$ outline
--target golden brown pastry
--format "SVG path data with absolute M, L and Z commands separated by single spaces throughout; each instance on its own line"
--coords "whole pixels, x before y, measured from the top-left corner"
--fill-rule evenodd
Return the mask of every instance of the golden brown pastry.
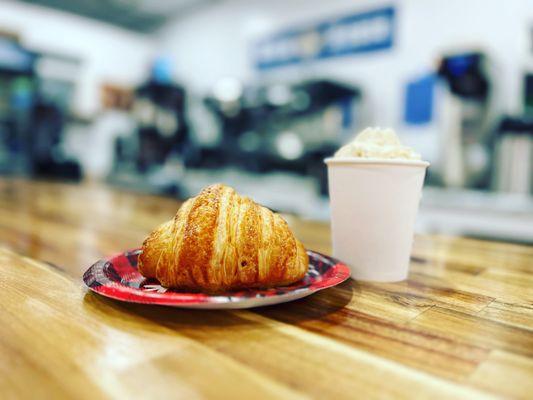
M 206 188 L 197 196 L 188 200 L 181 206 L 173 220 L 164 223 L 151 233 L 143 244 L 138 267 L 141 274 L 148 278 L 156 278 L 164 286 L 192 290 L 215 292 L 241 288 L 272 287 L 290 284 L 302 279 L 308 268 L 308 257 L 302 244 L 294 237 L 287 224 L 279 215 L 245 197 L 238 195 L 232 188 L 218 184 Z

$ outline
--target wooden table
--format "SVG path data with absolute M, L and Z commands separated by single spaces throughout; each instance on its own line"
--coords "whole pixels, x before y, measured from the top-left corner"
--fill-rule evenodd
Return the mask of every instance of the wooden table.
M 84 270 L 97 258 L 138 246 L 152 227 L 174 215 L 179 203 L 175 200 L 115 191 L 99 186 L 24 182 L 2 180 L 0 188 L 0 397 L 5 398 L 241 398 L 481 398 L 495 395 L 522 398 L 533 397 L 533 251 L 531 247 L 458 238 L 421 236 L 415 239 L 411 272 L 408 281 L 394 284 L 366 284 L 351 281 L 297 302 L 250 311 L 197 311 L 126 304 L 106 299 L 87 291 L 80 279 Z M 297 236 L 310 248 L 330 253 L 329 230 L 326 225 L 287 217 Z

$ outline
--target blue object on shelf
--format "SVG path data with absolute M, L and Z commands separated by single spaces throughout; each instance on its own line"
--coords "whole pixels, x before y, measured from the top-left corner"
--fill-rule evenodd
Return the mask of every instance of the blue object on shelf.
M 151 74 L 154 81 L 163 84 L 168 84 L 172 82 L 172 69 L 173 65 L 170 57 L 162 56 L 158 56 L 155 60 L 152 66 Z
M 434 93 L 437 80 L 437 76 L 432 73 L 409 83 L 407 85 L 405 93 L 405 100 L 404 119 L 406 123 L 418 125 L 430 123 L 433 115 Z

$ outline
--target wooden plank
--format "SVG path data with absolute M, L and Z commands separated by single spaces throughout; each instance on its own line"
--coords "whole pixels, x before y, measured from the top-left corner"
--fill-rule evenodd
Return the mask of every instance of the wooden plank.
M 470 268 L 479 268 L 496 267 L 503 268 L 507 270 L 515 270 L 529 273 L 533 273 L 533 263 L 530 262 L 533 257 L 533 246 L 527 246 L 505 243 L 476 240 L 459 237 L 439 236 L 416 236 L 413 247 L 413 255 L 422 259 L 430 260 L 459 265 L 464 265 Z
M 255 368 L 279 381 L 285 382 L 301 391 L 307 391 L 312 397 L 353 398 L 354 393 L 365 398 L 411 398 L 415 392 L 421 398 L 437 392 L 439 397 L 458 396 L 482 396 L 482 394 L 469 389 L 415 370 L 330 338 L 310 331 L 306 332 L 294 326 L 276 321 L 255 312 L 232 312 L 232 317 L 216 312 L 204 314 L 202 324 L 198 325 L 194 315 L 186 311 L 177 316 L 148 314 L 147 317 L 172 329 L 180 332 L 239 361 Z M 150 312 L 139 306 L 136 311 L 144 314 Z M 251 359 L 249 354 L 257 354 L 262 356 Z M 383 376 L 387 376 L 387 385 L 383 385 Z M 466 392 L 456 390 L 465 388 Z
M 338 309 L 340 304 L 345 307 L 351 310 L 355 310 L 388 321 L 401 323 L 410 320 L 429 308 L 434 305 L 434 302 L 425 297 L 403 292 L 395 286 L 393 290 L 389 291 L 382 290 L 379 284 L 375 285 L 367 283 L 359 283 L 352 280 L 344 283 L 340 286 L 314 296 L 306 301 L 302 301 L 302 304 L 311 304 L 317 302 L 310 308 L 325 310 L 334 307 Z
M 407 322 L 395 322 L 390 318 L 386 319 L 369 314 L 366 308 L 353 308 L 351 303 L 335 310 L 331 309 L 326 312 L 322 312 L 326 307 L 319 294 L 309 299 L 285 306 L 284 309 L 272 308 L 257 311 L 262 315 L 326 336 L 354 347 L 429 373 L 449 379 L 460 381 L 471 373 L 488 354 L 489 349 L 485 347 L 474 345 L 457 340 L 453 340 L 446 336 L 429 332 L 425 330 L 408 326 Z M 360 292 L 353 296 L 358 297 Z
M 415 263 L 412 267 L 411 278 L 414 274 L 424 276 L 432 280 L 439 286 L 448 288 L 451 290 L 475 294 L 479 296 L 491 297 L 500 300 L 511 303 L 520 303 L 533 301 L 533 286 L 529 286 L 530 276 L 521 272 L 512 274 L 513 279 L 508 274 L 488 269 L 477 275 L 472 275 L 468 273 L 459 272 L 444 268 L 431 268 L 431 265 L 422 267 Z M 519 276 L 524 278 L 523 282 L 519 284 Z
M 214 312 L 203 312 L 201 322 L 197 318 L 195 311 L 160 309 L 155 313 L 147 307 L 139 306 L 132 306 L 137 313 L 201 343 L 269 376 L 273 379 L 314 397 L 352 398 L 355 392 L 367 398 L 411 398 L 414 389 L 423 398 L 432 394 L 445 397 L 452 396 L 479 396 L 482 394 L 466 388 L 388 360 L 327 336 L 298 328 L 251 312 L 238 311 L 229 313 Z M 384 387 L 382 378 L 385 374 L 391 380 Z M 93 302 L 108 302 L 94 296 Z
M 410 327 L 422 328 L 430 332 L 438 333 L 453 340 L 459 340 L 472 345 L 481 346 L 486 348 L 503 350 L 528 357 L 533 357 L 533 334 L 528 330 L 486 319 L 482 317 L 467 314 L 438 307 L 433 307 L 407 323 Z
M 524 357 L 502 351 L 494 351 L 490 355 L 470 377 L 468 382 L 473 385 L 500 395 L 520 399 L 531 399 L 533 392 L 533 359 Z
M 451 288 L 449 284 L 445 284 L 440 280 L 424 274 L 419 274 L 415 272 L 411 272 L 408 279 L 402 282 L 392 283 L 364 284 L 369 291 L 374 291 L 383 298 L 391 298 L 403 303 L 416 301 L 427 306 L 432 306 L 437 305 L 444 308 L 448 308 L 461 311 L 479 312 L 494 300 L 494 298 L 474 292 Z
M 529 302 L 519 303 L 508 303 L 497 300 L 493 301 L 479 313 L 479 316 L 488 319 L 517 327 L 533 331 L 533 303 Z

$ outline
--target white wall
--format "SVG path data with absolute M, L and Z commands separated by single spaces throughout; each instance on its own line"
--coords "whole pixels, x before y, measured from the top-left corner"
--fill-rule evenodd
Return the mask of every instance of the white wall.
M 75 112 L 81 115 L 90 117 L 99 110 L 100 98 L 99 88 L 102 83 L 116 83 L 124 85 L 132 85 L 140 83 L 146 76 L 155 46 L 154 38 L 138 34 L 89 19 L 46 8 L 23 3 L 2 0 L 0 4 L 0 29 L 19 34 L 23 45 L 33 50 L 41 52 L 50 52 L 69 55 L 81 59 L 83 63 L 77 83 L 73 107 Z
M 533 14 L 530 0 L 400 0 L 396 1 L 342 0 L 230 0 L 215 4 L 185 18 L 170 23 L 159 32 L 162 49 L 174 59 L 176 66 L 176 78 L 198 91 L 206 91 L 221 77 L 232 76 L 247 80 L 259 77 L 284 80 L 310 75 L 337 77 L 362 85 L 371 110 L 370 123 L 397 126 L 401 124 L 404 84 L 410 79 L 433 68 L 437 57 L 442 51 L 470 45 L 486 51 L 493 60 L 499 79 L 501 111 L 519 111 L 521 102 L 520 75 L 530 61 L 527 39 Z M 292 66 L 264 74 L 254 71 L 248 50 L 253 40 L 269 32 L 346 13 L 392 4 L 396 4 L 398 26 L 396 45 L 391 51 L 347 57 L 317 62 L 311 67 Z

